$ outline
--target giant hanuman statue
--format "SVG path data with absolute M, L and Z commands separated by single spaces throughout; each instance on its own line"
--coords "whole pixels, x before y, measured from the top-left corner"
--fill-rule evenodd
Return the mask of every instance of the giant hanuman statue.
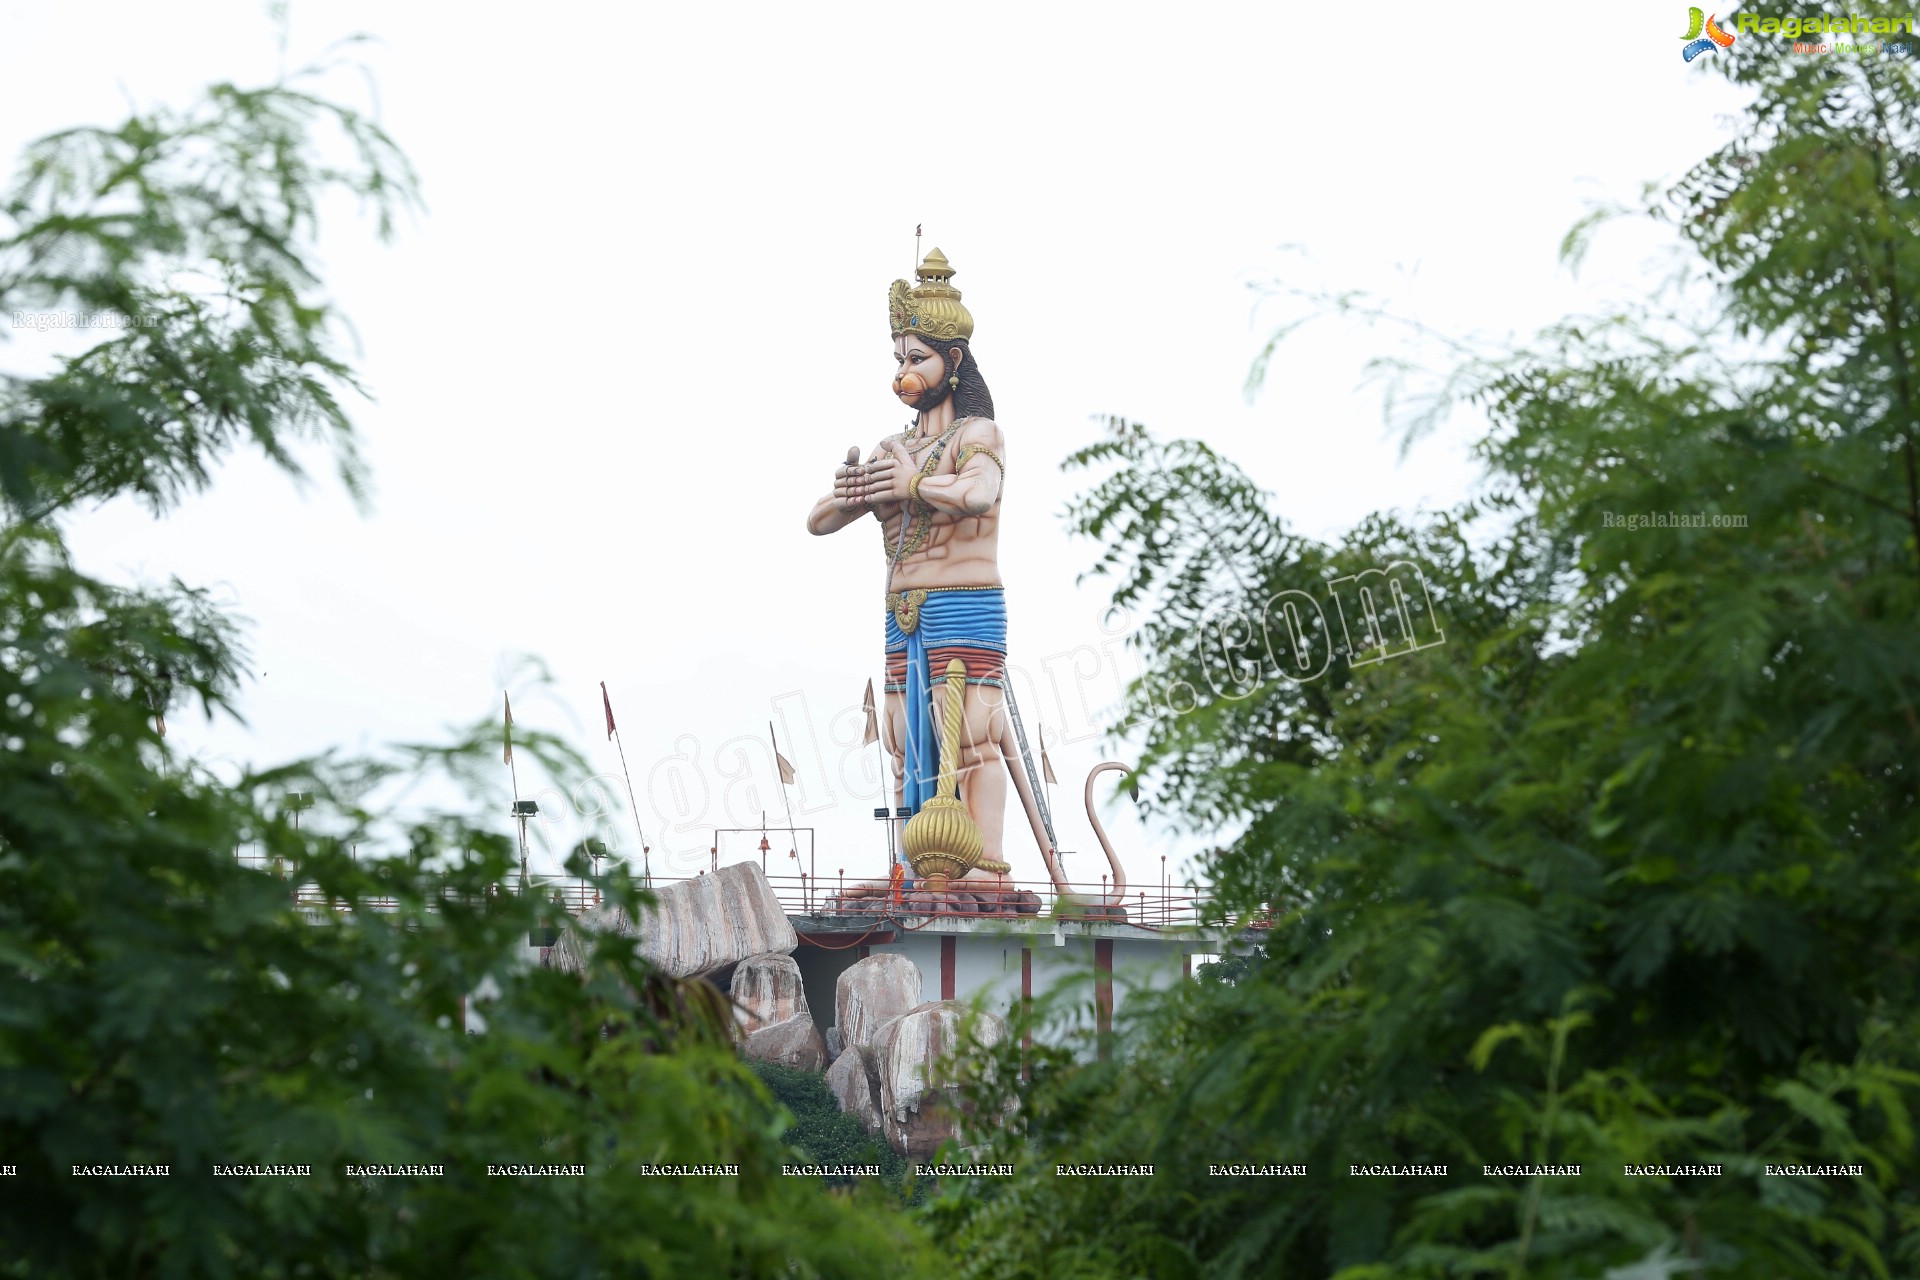
M 1007 615 L 997 556 L 1007 450 L 988 389 L 970 347 L 974 322 L 950 280 L 956 272 L 937 248 L 917 268 L 918 285 L 895 280 L 888 299 L 896 369 L 892 390 L 917 416 L 906 429 L 881 441 L 862 463 L 855 448 L 834 474 L 832 491 L 813 506 L 808 531 L 824 536 L 873 516 L 882 528 L 887 569 L 885 631 L 886 672 L 883 738 L 893 760 L 895 803 L 913 813 L 903 839 L 918 874 L 940 889 L 947 876 L 966 877 L 968 890 L 1006 885 L 1010 868 L 1003 856 L 1002 831 L 1009 775 L 1014 782 L 1054 884 L 1063 885 L 1043 808 L 1006 705 Z M 942 736 L 956 770 L 941 784 Z M 965 808 L 950 799 L 956 785 Z

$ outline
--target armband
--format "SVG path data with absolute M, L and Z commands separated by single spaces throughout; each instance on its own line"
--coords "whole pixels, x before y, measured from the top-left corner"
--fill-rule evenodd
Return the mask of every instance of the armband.
M 1005 470 L 1003 461 L 993 450 L 977 444 L 970 444 L 961 449 L 957 457 L 957 466 L 964 468 L 974 454 L 983 454 L 991 460 L 1004 478 Z

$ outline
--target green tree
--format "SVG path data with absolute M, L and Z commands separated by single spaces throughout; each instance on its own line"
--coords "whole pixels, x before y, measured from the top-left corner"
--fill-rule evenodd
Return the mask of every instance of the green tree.
M 1487 416 L 1485 497 L 1439 519 L 1372 518 L 1331 548 L 1295 539 L 1247 477 L 1195 441 L 1160 442 L 1128 423 L 1070 463 L 1112 469 L 1071 512 L 1077 530 L 1102 541 L 1117 601 L 1150 607 L 1128 727 L 1144 737 L 1149 794 L 1168 821 L 1201 832 L 1238 831 L 1207 864 L 1224 910 L 1272 920 L 1237 981 L 1189 984 L 1138 1017 L 1112 1064 L 1044 1056 L 1021 1097 L 1024 1125 L 994 1142 L 1054 1159 L 1156 1162 L 1154 1180 L 1039 1180 L 938 1206 L 978 1275 L 1887 1276 L 1920 1274 L 1920 1173 L 1911 1114 L 1920 1097 L 1920 810 L 1915 790 L 1920 688 L 1920 372 L 1920 90 L 1906 58 L 1792 57 L 1773 41 L 1747 40 L 1713 64 L 1755 94 L 1735 137 L 1651 204 L 1705 264 L 1716 300 L 1704 316 L 1658 300 L 1634 316 L 1560 324 L 1531 346 L 1461 368 L 1449 383 Z M 1381 634 L 1365 635 L 1347 578 L 1396 561 L 1419 566 L 1440 629 L 1406 638 L 1379 590 Z M 1297 651 L 1273 600 L 1301 589 L 1329 604 Z M 1612 516 L 1654 512 L 1718 512 L 1739 527 L 1632 528 Z M 1350 1164 L 1448 1164 L 1445 1178 L 1354 1178 Z M 1211 1177 L 1208 1165 L 1306 1163 L 1307 1177 Z M 1720 1164 L 1722 1177 L 1623 1176 L 1626 1165 Z M 1482 1165 L 1582 1165 L 1581 1177 L 1483 1176 Z M 1768 1176 L 1767 1166 L 1859 1166 L 1857 1175 Z
M 0 1115 L 0 1159 L 19 1168 L 0 1190 L 0 1276 L 818 1276 L 920 1271 L 922 1241 L 905 1220 L 781 1176 L 787 1118 L 733 1051 L 730 1011 L 712 987 L 663 978 L 613 940 L 597 947 L 584 980 L 517 963 L 538 908 L 513 892 L 510 842 L 463 812 L 427 812 L 402 823 L 403 856 L 355 860 L 351 847 L 393 830 L 369 799 L 382 782 L 434 772 L 471 782 L 498 741 L 484 724 L 443 746 L 397 748 L 378 760 L 315 759 L 225 782 L 170 750 L 153 715 L 177 695 L 229 710 L 243 664 L 237 628 L 188 584 L 125 589 L 86 575 L 69 557 L 61 529 L 77 505 L 132 494 L 161 516 L 208 482 L 220 458 L 249 442 L 296 476 L 301 441 L 327 443 L 350 488 L 361 480 L 344 399 L 356 389 L 311 262 L 316 210 L 333 188 L 363 196 L 382 228 L 414 202 L 413 175 L 377 124 L 294 83 L 249 91 L 218 85 L 194 111 L 139 113 L 114 130 L 77 129 L 37 143 L 0 211 L 0 311 L 118 312 L 131 323 L 46 373 L 0 379 Z M 739 1166 L 728 1178 L 642 1177 L 640 1165 L 697 1161 Z M 215 1177 L 214 1165 L 311 1165 L 310 1178 Z M 559 770 L 580 765 L 562 743 L 527 734 L 515 745 Z M 489 1177 L 489 1164 L 586 1166 L 582 1177 Z M 75 1176 L 73 1166 L 170 1166 L 167 1178 Z M 361 1164 L 441 1165 L 443 1177 L 356 1176 Z M 486 991 L 485 1034 L 463 1035 L 467 993 Z M 619 871 L 600 886 L 631 912 L 640 891 Z M 240 844 L 258 846 L 284 875 L 239 866 Z M 283 800 L 297 786 L 315 801 L 296 827 Z

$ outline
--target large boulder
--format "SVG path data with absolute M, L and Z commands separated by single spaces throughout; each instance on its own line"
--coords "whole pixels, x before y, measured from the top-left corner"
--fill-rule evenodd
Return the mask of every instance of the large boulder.
M 810 1014 L 804 1011 L 791 1017 L 748 1032 L 743 1049 L 745 1057 L 814 1073 L 824 1070 L 828 1064 L 826 1049 L 821 1035 Z
M 724 981 L 736 964 L 755 955 L 792 952 L 799 940 L 758 864 L 740 863 L 656 890 L 657 903 L 643 910 L 637 922 L 612 904 L 580 915 L 562 934 L 551 955 L 553 968 L 580 972 L 595 933 L 617 933 L 640 938 L 639 954 L 670 975 Z
M 790 955 L 775 953 L 748 957 L 737 965 L 731 977 L 730 994 L 748 1032 L 793 1018 L 797 1014 L 810 1015 L 797 962 Z
M 825 1074 L 826 1083 L 835 1096 L 842 1111 L 855 1117 L 869 1133 L 878 1133 L 881 1128 L 881 1119 L 870 1075 L 859 1049 L 849 1049 L 839 1054 Z
M 930 1159 L 945 1141 L 955 1136 L 958 1104 L 957 1093 L 939 1071 L 939 1061 L 960 1045 L 962 1025 L 969 1016 L 976 1016 L 975 1039 L 983 1047 L 999 1043 L 1009 1034 L 1004 1020 L 986 1011 L 975 1015 L 968 1005 L 955 1000 L 924 1003 L 883 1025 L 870 1047 L 869 1060 L 878 1085 L 877 1098 L 882 1130 L 891 1148 L 910 1159 Z
M 746 1057 L 813 1072 L 823 1071 L 828 1062 L 826 1046 L 807 1005 L 798 966 L 791 956 L 777 953 L 747 957 L 734 968 L 730 988 L 737 1018 L 745 1034 L 742 1050 Z
M 918 966 L 905 955 L 883 951 L 860 960 L 842 972 L 837 981 L 835 1024 L 839 1027 L 843 1046 L 850 1051 L 869 1047 L 882 1024 L 905 1013 L 921 1003 L 922 977 Z

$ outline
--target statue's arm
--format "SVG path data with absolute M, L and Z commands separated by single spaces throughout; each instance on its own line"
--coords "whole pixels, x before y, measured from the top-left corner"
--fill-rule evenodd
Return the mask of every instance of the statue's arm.
M 983 516 L 990 512 L 1001 493 L 1004 481 L 1005 439 L 998 425 L 990 419 L 979 419 L 968 425 L 956 441 L 957 472 L 923 479 L 917 486 L 917 497 L 937 515 L 955 519 Z
M 839 493 L 835 491 L 818 500 L 810 512 L 807 522 L 808 531 L 817 536 L 833 533 L 853 523 L 868 514 L 870 508 L 863 504 L 849 510 Z

